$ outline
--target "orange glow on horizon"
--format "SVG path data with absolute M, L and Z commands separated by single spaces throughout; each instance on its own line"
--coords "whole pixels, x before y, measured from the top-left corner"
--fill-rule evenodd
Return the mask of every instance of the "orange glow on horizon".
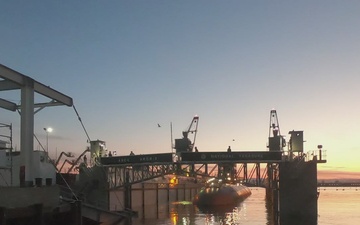
M 325 170 L 318 170 L 318 171 L 317 175 L 319 180 L 324 179 L 334 179 L 338 180 L 345 179 L 359 179 L 360 181 L 360 172 L 356 171 L 343 171 Z

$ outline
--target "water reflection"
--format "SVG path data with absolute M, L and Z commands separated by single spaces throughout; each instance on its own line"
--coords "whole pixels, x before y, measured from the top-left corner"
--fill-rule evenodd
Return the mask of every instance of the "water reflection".
M 180 202 L 174 202 L 170 210 L 170 218 L 173 225 L 186 225 L 195 224 L 195 220 L 197 211 L 191 202 L 186 201 L 182 201 Z
M 199 208 L 191 204 L 181 204 L 185 202 L 177 202 L 172 205 L 170 212 L 170 220 L 172 225 L 185 225 L 200 224 L 201 221 L 203 221 L 201 224 L 205 224 L 204 223 L 204 220 L 206 225 L 212 225 L 219 224 L 223 225 L 232 224 L 239 224 L 241 216 L 240 213 L 242 205 L 229 205 L 217 207 L 203 207 Z
M 266 225 L 275 225 L 276 223 L 277 220 L 278 222 L 277 214 L 274 214 L 274 211 L 273 204 L 272 204 L 270 199 L 266 197 L 265 196 L 265 200 L 266 214 L 267 221 Z
M 206 225 L 219 224 L 223 224 L 223 225 L 227 224 L 231 224 L 231 225 L 240 223 L 240 217 L 241 219 L 240 211 L 243 206 L 243 205 L 239 203 L 240 204 L 226 205 L 221 206 L 205 207 L 199 207 L 199 213 L 201 213 L 205 215 L 205 223 Z
M 237 205 L 231 205 L 220 207 L 211 208 L 207 207 L 198 208 L 189 201 L 183 201 L 173 202 L 169 204 L 160 205 L 158 212 L 151 216 L 151 215 L 147 213 L 145 218 L 134 218 L 131 225 L 146 225 L 150 224 L 163 225 L 220 225 L 230 224 L 235 225 L 241 224 L 245 225 L 274 225 L 273 219 L 271 215 L 272 209 L 269 204 L 266 203 L 263 189 L 252 189 L 253 193 L 251 197 Z M 156 207 L 152 206 L 146 206 L 145 211 L 150 210 Z
M 233 212 L 233 210 L 239 208 L 240 204 L 231 204 L 227 205 L 223 205 L 208 207 L 210 206 L 201 206 L 197 207 L 201 213 L 208 214 L 213 214 L 218 215 L 225 214 L 231 212 Z
M 223 213 L 220 213 L 206 214 L 205 224 L 207 225 L 218 224 L 230 224 L 228 225 L 239 224 L 240 222 L 240 214 L 239 216 L 240 207 L 235 207 L 232 211 Z

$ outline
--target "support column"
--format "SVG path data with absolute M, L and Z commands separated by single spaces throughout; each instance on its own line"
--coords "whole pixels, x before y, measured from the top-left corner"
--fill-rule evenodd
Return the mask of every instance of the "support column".
M 130 182 L 129 172 L 130 171 L 126 170 L 125 175 L 125 180 L 124 201 L 124 205 L 125 209 L 132 209 L 132 188 Z
M 156 218 L 159 219 L 159 185 L 160 184 L 156 183 Z
M 299 225 L 303 224 L 312 225 L 317 225 L 317 203 L 317 166 L 316 161 L 305 162 L 297 160 L 298 161 L 286 162 L 280 163 L 279 173 L 280 185 L 279 200 L 280 198 L 280 225 L 289 224 Z
M 248 176 L 247 167 L 247 163 L 244 163 L 243 166 L 243 170 L 244 168 L 243 173 L 244 171 L 244 175 L 243 178 L 244 176 L 243 180 L 244 182 L 248 182 Z
M 256 184 L 259 186 L 261 182 L 260 166 L 260 163 L 256 163 Z
M 33 186 L 33 181 L 34 177 L 33 172 L 34 171 L 33 166 L 33 148 L 34 142 L 33 144 L 34 124 L 34 80 L 25 76 L 24 81 L 25 85 L 21 89 L 21 141 L 20 145 L 21 151 L 21 165 L 25 166 L 25 181 L 24 185 L 27 187 Z
M 142 218 L 145 219 L 145 183 L 142 183 Z

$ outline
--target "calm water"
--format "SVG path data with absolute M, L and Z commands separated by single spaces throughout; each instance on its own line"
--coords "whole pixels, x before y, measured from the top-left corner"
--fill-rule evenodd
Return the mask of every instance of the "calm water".
M 254 225 L 273 225 L 270 214 L 267 210 L 265 198 L 265 190 L 260 188 L 252 188 L 252 195 L 237 207 L 233 209 L 220 211 L 209 213 L 203 213 L 196 207 L 187 201 L 179 202 L 173 202 L 170 206 L 166 205 L 162 205 L 159 209 L 157 215 L 155 213 L 153 218 L 141 219 L 133 219 L 132 224 L 135 225 L 156 224 L 163 225 L 214 225 L 231 224 Z M 318 203 L 318 225 L 332 225 L 359 224 L 360 220 L 360 187 L 344 188 L 338 188 L 331 187 L 329 188 L 321 188 Z

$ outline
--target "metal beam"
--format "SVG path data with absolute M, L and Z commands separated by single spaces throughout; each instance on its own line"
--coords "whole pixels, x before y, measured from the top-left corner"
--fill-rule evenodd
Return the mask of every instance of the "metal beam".
M 21 86 L 11 81 L 6 80 L 2 80 L 1 82 L 0 80 L 0 91 L 15 90 L 20 89 L 21 87 Z
M 34 108 L 42 108 L 50 106 L 59 106 L 63 105 L 62 103 L 58 102 L 50 102 L 46 103 L 38 103 L 34 104 Z
M 20 74 L 20 73 L 9 68 L 1 64 L 0 65 L 0 77 L 13 82 L 19 85 L 23 86 L 24 84 L 23 78 L 25 75 Z
M 17 105 L 16 104 L 0 98 L 0 107 L 8 110 L 15 111 L 16 111 L 17 107 Z
M 68 106 L 72 106 L 73 105 L 73 101 L 71 97 L 65 95 L 51 88 L 50 87 L 36 81 L 29 77 L 9 68 L 1 64 L 0 65 L 0 78 L 2 78 L 13 83 L 12 87 L 14 87 L 17 85 L 24 87 L 26 84 L 26 80 L 30 80 L 29 79 L 33 80 L 34 84 L 34 91 L 45 96 L 63 104 Z M 10 84 L 9 87 L 11 86 Z
M 34 86 L 34 91 L 47 97 L 57 101 L 58 102 L 65 104 L 63 105 L 71 106 L 73 105 L 73 101 L 72 98 L 69 97 L 51 88 L 40 83 L 35 81 Z

